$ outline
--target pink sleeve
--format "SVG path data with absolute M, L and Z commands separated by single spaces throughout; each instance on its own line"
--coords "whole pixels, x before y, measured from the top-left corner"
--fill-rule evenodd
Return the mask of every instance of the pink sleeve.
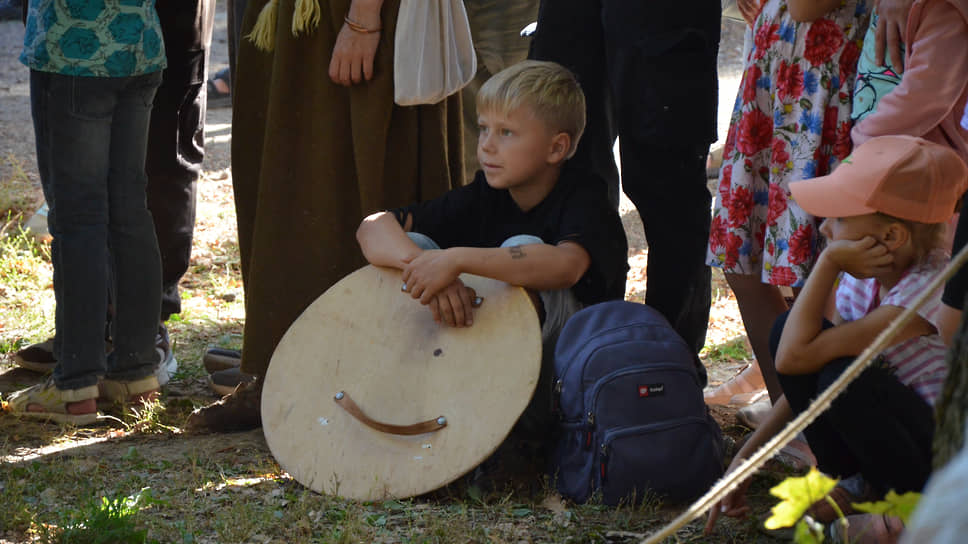
M 902 134 L 922 137 L 940 124 L 958 104 L 968 84 L 968 24 L 959 10 L 944 0 L 928 0 L 922 12 L 923 16 L 916 32 L 901 82 L 894 90 L 882 97 L 875 112 L 856 124 L 852 131 L 853 144 L 859 145 L 876 136 Z
M 903 278 L 886 296 L 880 305 L 890 305 L 905 308 L 910 307 L 941 270 L 937 268 L 925 267 Z M 917 311 L 918 315 L 937 328 L 940 315 L 942 286 L 937 288 L 934 292 Z

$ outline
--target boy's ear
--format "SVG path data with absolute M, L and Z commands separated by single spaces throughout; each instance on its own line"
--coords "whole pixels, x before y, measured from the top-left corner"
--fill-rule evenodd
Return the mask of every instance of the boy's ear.
M 898 222 L 891 222 L 886 227 L 882 234 L 881 240 L 892 252 L 907 243 L 910 239 L 911 233 L 907 226 Z
M 559 132 L 552 137 L 550 150 L 548 158 L 548 162 L 551 164 L 559 164 L 569 157 L 569 153 L 571 149 L 571 139 L 570 135 L 564 132 Z

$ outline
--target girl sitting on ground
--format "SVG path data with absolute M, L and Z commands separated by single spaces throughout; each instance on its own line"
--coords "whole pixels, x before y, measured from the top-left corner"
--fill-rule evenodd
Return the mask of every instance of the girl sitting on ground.
M 794 199 L 807 213 L 826 218 L 820 229 L 828 241 L 791 311 L 776 321 L 770 341 L 783 394 L 762 424 L 737 454 L 729 470 L 733 470 L 811 404 L 877 336 L 915 300 L 948 260 L 942 248 L 944 226 L 968 185 L 968 166 L 949 148 L 907 135 L 875 137 L 861 146 L 830 175 L 789 185 Z M 850 504 L 884 496 L 889 489 L 900 493 L 922 489 L 931 471 L 931 444 L 934 424 L 932 407 L 947 372 L 944 343 L 938 334 L 940 290 L 918 309 L 918 314 L 893 338 L 893 343 L 804 432 L 821 471 L 843 479 L 831 495 L 845 515 L 854 512 Z M 857 537 L 893 540 L 901 530 L 899 520 L 878 516 L 853 525 Z M 711 529 L 720 512 L 733 517 L 748 513 L 745 498 L 748 480 L 713 508 L 707 529 Z M 827 501 L 819 501 L 808 512 L 815 520 L 830 523 L 839 516 Z M 828 321 L 823 314 L 830 294 L 835 291 L 836 314 Z

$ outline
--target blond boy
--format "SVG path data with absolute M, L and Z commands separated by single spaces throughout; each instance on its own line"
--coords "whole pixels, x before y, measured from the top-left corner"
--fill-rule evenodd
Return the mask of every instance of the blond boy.
M 477 155 L 482 167 L 471 183 L 433 200 L 365 217 L 356 235 L 365 257 L 372 264 L 402 269 L 405 293 L 428 307 L 441 326 L 472 327 L 475 293 L 458 279 L 463 272 L 500 280 L 529 289 L 541 319 L 545 355 L 542 367 L 542 383 L 547 385 L 554 342 L 566 319 L 584 305 L 624 297 L 627 246 L 619 215 L 609 204 L 597 178 L 568 168 L 566 161 L 574 152 L 585 126 L 585 98 L 573 74 L 552 62 L 525 61 L 499 72 L 483 85 L 477 99 L 479 133 Z M 550 388 L 540 386 L 535 398 L 542 398 Z

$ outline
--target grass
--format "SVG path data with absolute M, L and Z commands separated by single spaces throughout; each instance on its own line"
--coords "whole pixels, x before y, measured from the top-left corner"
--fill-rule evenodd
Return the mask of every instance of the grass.
M 547 482 L 535 481 L 485 491 L 462 480 L 432 494 L 414 499 L 361 503 L 313 493 L 292 480 L 272 457 L 260 431 L 227 435 L 185 435 L 180 431 L 190 411 L 211 401 L 200 357 L 207 345 L 240 348 L 244 306 L 233 212 L 229 177 L 205 177 L 199 184 L 199 215 L 192 266 L 183 281 L 182 312 L 168 323 L 179 368 L 160 403 L 83 428 L 51 425 L 0 414 L 0 495 L 5 499 L 0 514 L 0 542 L 98 542 L 98 535 L 110 535 L 104 542 L 174 542 L 178 543 L 287 542 L 334 543 L 381 542 L 434 543 L 470 542 L 636 542 L 680 511 L 649 499 L 613 508 L 594 502 L 576 506 L 556 499 Z M 43 376 L 12 368 L 11 357 L 17 349 L 50 336 L 54 325 L 49 246 L 36 241 L 19 226 L 39 202 L 39 191 L 21 165 L 10 179 L 0 179 L 0 355 L 0 392 L 5 394 L 38 381 Z M 749 358 L 730 296 L 720 278 L 705 359 L 712 366 Z M 679 532 L 678 542 L 774 541 L 758 532 L 752 522 L 726 522 L 712 540 L 702 537 L 700 519 Z M 781 477 L 766 473 L 755 477 L 750 500 L 761 518 L 773 503 L 767 491 Z M 641 284 L 635 283 L 629 298 L 641 298 Z
M 145 488 L 131 496 L 101 497 L 99 501 L 91 501 L 81 508 L 65 512 L 59 525 L 40 525 L 40 542 L 54 544 L 142 544 L 148 542 L 148 532 L 139 521 L 138 515 L 141 510 L 157 503 L 152 497 L 149 489 Z
M 738 336 L 724 342 L 717 344 L 707 343 L 699 355 L 709 363 L 744 361 L 750 361 L 753 357 L 749 344 L 745 336 Z

